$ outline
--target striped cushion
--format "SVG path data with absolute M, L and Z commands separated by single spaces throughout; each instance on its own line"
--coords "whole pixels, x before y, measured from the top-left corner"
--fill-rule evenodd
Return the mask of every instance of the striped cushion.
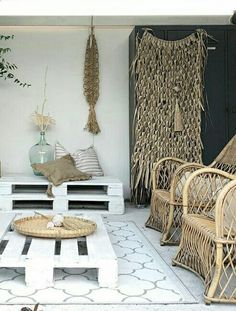
M 58 159 L 70 153 L 58 142 L 56 142 L 55 145 L 55 159 Z
M 75 152 L 70 155 L 75 159 L 76 168 L 78 169 L 82 172 L 89 174 L 93 176 L 103 176 L 103 172 L 100 166 L 95 149 L 92 146 L 86 149 L 79 149 L 75 151 Z M 55 147 L 55 157 L 56 159 L 60 158 L 69 153 L 59 142 L 56 142 Z

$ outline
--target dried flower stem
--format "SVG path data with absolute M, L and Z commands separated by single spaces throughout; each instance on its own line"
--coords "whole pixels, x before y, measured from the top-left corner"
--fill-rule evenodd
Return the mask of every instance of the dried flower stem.
M 47 78 L 48 66 L 46 66 L 44 80 L 44 98 L 42 106 L 41 114 L 43 115 L 44 111 L 44 108 L 47 100 L 46 95 L 47 82 Z
M 43 91 L 44 96 L 42 105 L 41 112 L 39 112 L 39 108 L 38 105 L 36 111 L 32 114 L 33 120 L 34 124 L 39 127 L 40 131 L 45 132 L 49 126 L 55 124 L 55 120 L 48 114 L 49 115 L 44 115 L 44 111 L 47 100 L 46 96 L 47 84 L 47 80 L 48 66 L 46 66 L 44 78 L 44 93 Z

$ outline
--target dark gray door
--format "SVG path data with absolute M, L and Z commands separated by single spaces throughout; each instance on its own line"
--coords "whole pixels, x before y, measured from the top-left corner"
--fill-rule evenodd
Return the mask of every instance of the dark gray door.
M 228 96 L 229 94 L 228 99 L 229 121 L 229 136 L 230 138 L 234 135 L 236 134 L 236 30 L 229 30 L 228 33 Z

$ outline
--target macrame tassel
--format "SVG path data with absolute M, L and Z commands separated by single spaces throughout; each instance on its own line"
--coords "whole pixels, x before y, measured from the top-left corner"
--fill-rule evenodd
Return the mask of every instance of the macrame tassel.
M 47 190 L 46 193 L 48 197 L 53 198 L 54 198 L 54 195 L 52 191 L 52 184 L 48 184 Z
M 95 108 L 99 95 L 99 60 L 98 49 L 96 39 L 94 33 L 93 26 L 91 26 L 91 33 L 88 38 L 87 41 L 85 58 L 84 69 L 84 93 L 87 102 L 89 106 L 89 112 L 88 121 L 85 127 L 86 130 L 93 134 L 98 134 L 100 131 L 96 118 Z
M 100 132 L 100 128 L 97 121 L 96 116 L 95 110 L 93 105 L 91 105 L 89 109 L 88 121 L 87 122 L 85 129 L 89 131 L 90 133 L 97 134 Z
M 179 105 L 180 104 L 176 103 L 175 108 L 174 124 L 174 131 L 177 132 L 181 132 L 183 130 L 183 126 L 181 113 L 180 110 Z

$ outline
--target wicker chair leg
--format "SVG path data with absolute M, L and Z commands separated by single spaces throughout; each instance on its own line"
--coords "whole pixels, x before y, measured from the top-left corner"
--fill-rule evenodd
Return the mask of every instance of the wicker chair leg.
M 158 202 L 156 193 L 153 191 L 151 199 L 151 205 L 150 203 L 151 208 L 150 215 L 148 219 L 145 223 L 145 226 L 158 231 L 161 232 L 162 232 L 163 228 L 163 225 L 162 220 L 160 216 Z
M 210 305 L 211 304 L 211 300 L 205 297 L 204 300 L 204 301 L 206 305 Z
M 221 276 L 222 270 L 223 251 L 223 246 L 221 243 L 217 243 L 216 246 L 216 262 L 215 267 L 214 274 L 212 278 L 210 286 L 208 290 L 205 294 L 205 301 L 211 300 L 214 296 L 218 286 L 219 286 L 219 281 Z
M 169 205 L 169 213 L 168 217 L 167 222 L 164 227 L 164 229 L 161 239 L 160 243 L 161 245 L 165 245 L 168 244 L 170 237 L 170 231 L 173 223 L 174 213 L 174 207 L 173 205 Z

